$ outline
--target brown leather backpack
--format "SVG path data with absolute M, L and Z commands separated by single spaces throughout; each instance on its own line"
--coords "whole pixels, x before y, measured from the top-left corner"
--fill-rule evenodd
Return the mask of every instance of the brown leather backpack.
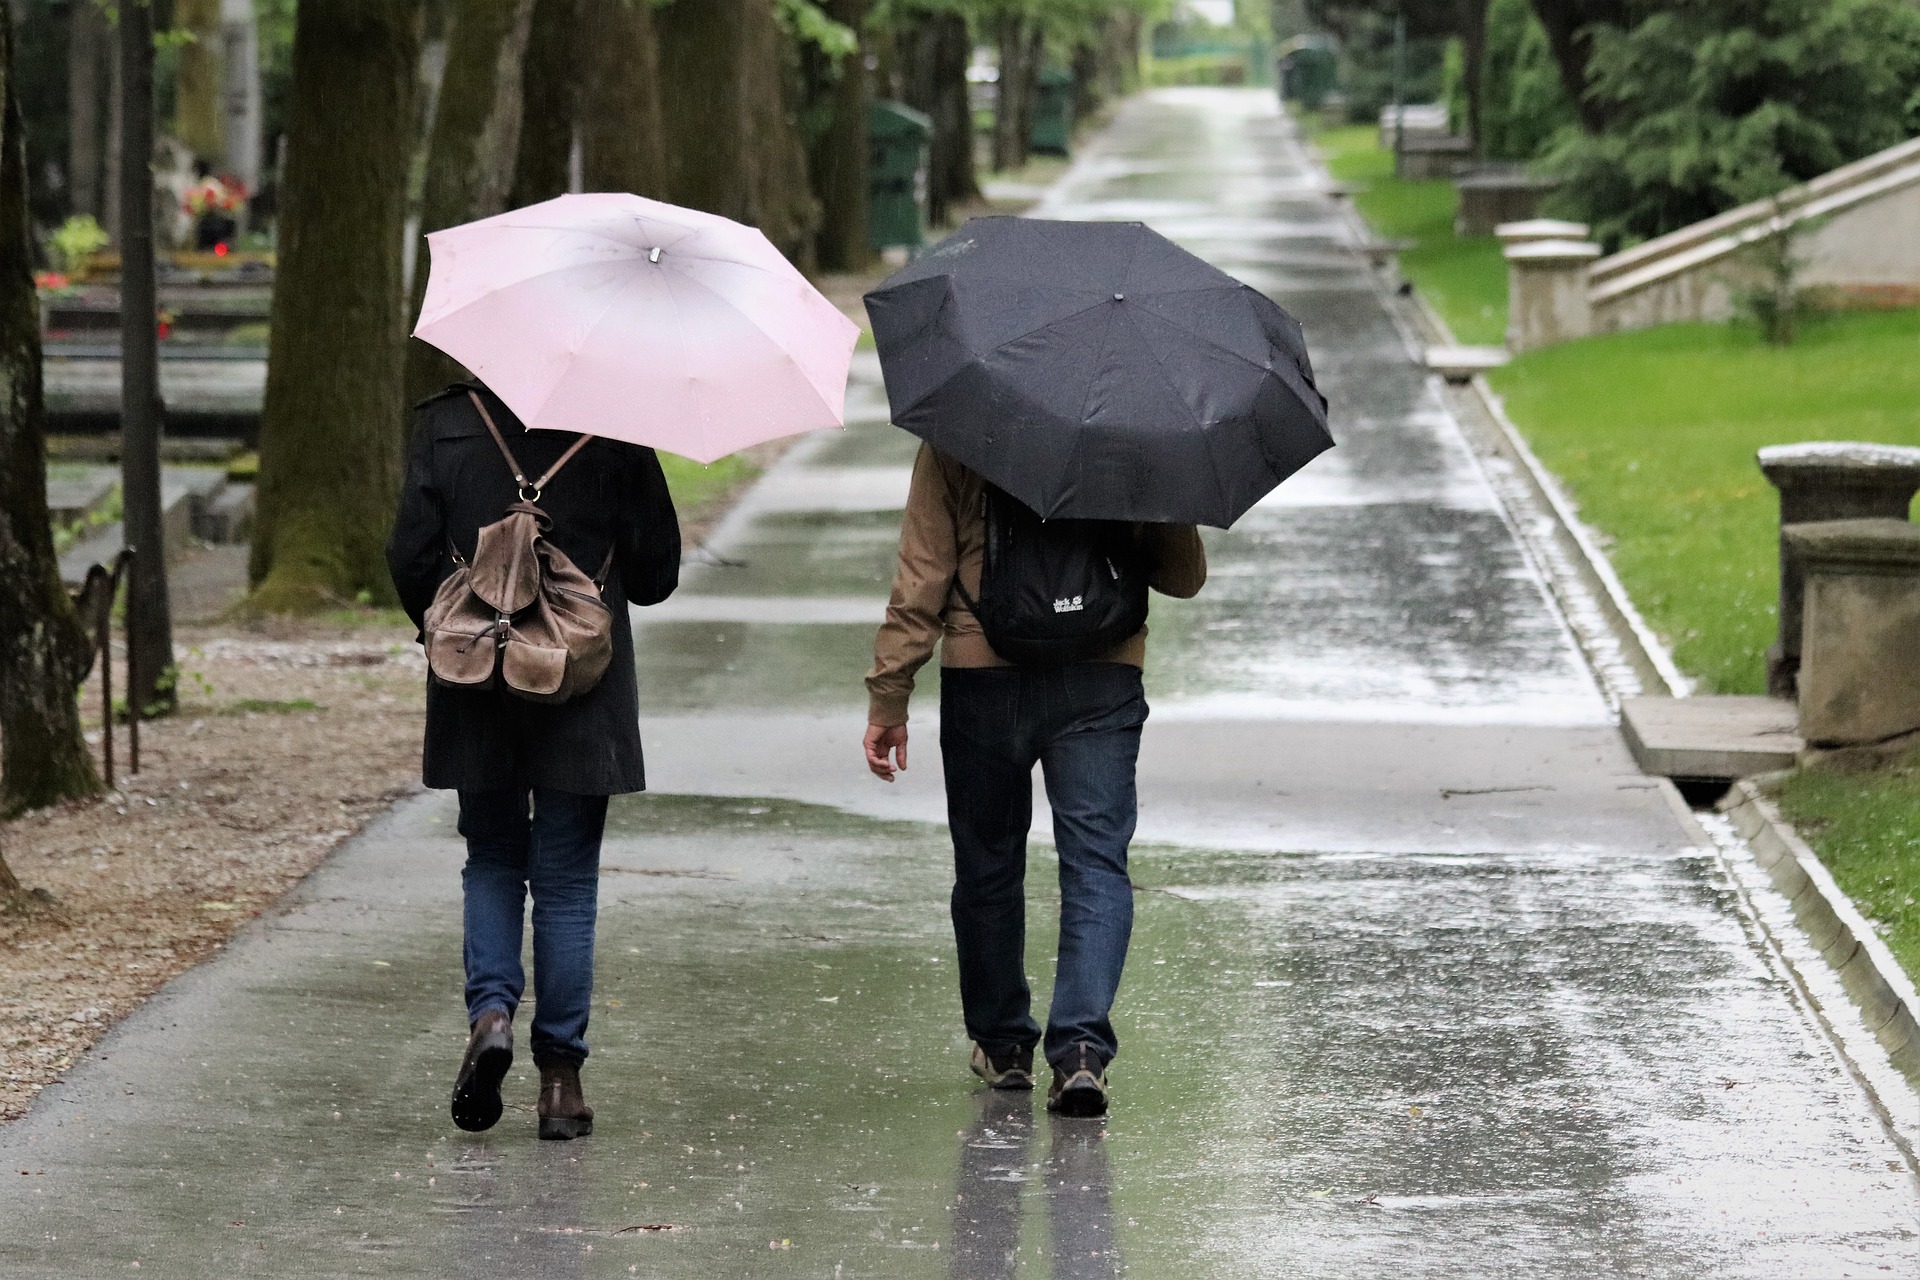
M 592 437 L 583 434 L 537 481 L 528 481 L 478 395 L 468 392 L 519 485 L 519 497 L 502 520 L 480 528 L 470 563 L 452 549 L 456 569 L 441 585 L 424 616 L 427 658 L 433 678 L 448 686 L 484 691 L 501 685 L 511 695 L 538 702 L 560 704 L 596 686 L 612 659 L 612 614 L 600 596 L 613 551 L 597 576 L 590 578 L 546 538 L 552 520 L 537 504 L 543 490 Z

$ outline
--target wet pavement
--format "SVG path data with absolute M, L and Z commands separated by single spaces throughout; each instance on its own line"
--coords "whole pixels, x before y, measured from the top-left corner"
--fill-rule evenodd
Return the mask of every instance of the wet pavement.
M 1215 577 L 1198 601 L 1155 603 L 1134 954 L 1121 998 L 1115 1112 L 1106 1123 L 1052 1120 L 1028 1098 L 974 1090 L 958 1025 L 930 673 L 917 704 L 912 771 L 887 789 L 860 768 L 861 672 L 884 597 L 912 442 L 890 429 L 872 362 L 857 367 L 853 430 L 804 442 L 715 534 L 704 566 L 638 633 L 653 793 L 616 803 L 607 850 L 589 1094 L 601 1116 L 589 1140 L 537 1144 L 527 1072 L 516 1070 L 507 1119 L 481 1142 L 450 1129 L 443 1097 L 460 1044 L 456 841 L 445 796 L 409 800 L 341 852 L 276 913 L 132 1018 L 0 1140 L 0 1274 L 216 1276 L 866 1277 L 1867 1276 L 1920 1271 L 1920 1197 L 1906 1157 L 1772 955 L 1723 863 L 1630 765 L 1603 700 L 1459 434 L 1407 350 L 1340 221 L 1263 93 L 1169 90 L 1132 103 L 1041 208 L 1045 216 L 1142 218 L 1285 303 L 1305 324 L 1341 445 L 1211 545 Z M 1054 901 L 1040 810 L 1030 966 L 1045 991 Z

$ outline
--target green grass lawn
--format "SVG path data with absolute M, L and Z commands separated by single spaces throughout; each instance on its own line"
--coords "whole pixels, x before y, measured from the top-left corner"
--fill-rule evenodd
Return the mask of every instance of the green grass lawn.
M 1815 849 L 1855 905 L 1880 928 L 1882 938 L 1909 973 L 1920 979 L 1920 844 L 1920 755 L 1913 755 L 1889 770 L 1864 775 L 1803 771 L 1787 779 L 1778 798 L 1783 812 Z
M 1355 206 L 1381 238 L 1413 240 L 1416 246 L 1400 254 L 1400 268 L 1463 343 L 1497 345 L 1503 340 L 1507 321 L 1506 270 L 1499 242 L 1492 236 L 1460 237 L 1453 230 L 1458 197 L 1451 180 L 1405 181 L 1392 176 L 1392 153 L 1378 146 L 1377 129 L 1368 124 L 1321 130 L 1313 139 L 1325 157 L 1332 177 L 1355 188 Z
M 731 454 L 708 466 L 677 455 L 662 452 L 658 455 L 677 509 L 682 512 L 703 511 L 758 475 L 761 468 L 745 453 Z
M 1687 324 L 1583 340 L 1523 355 L 1490 377 L 1517 426 L 1578 502 L 1582 516 L 1609 541 L 1609 555 L 1637 606 L 1671 647 L 1680 666 L 1712 693 L 1764 692 L 1764 653 L 1776 630 L 1778 499 L 1754 463 L 1755 450 L 1765 445 L 1831 439 L 1920 445 L 1920 310 L 1832 315 L 1816 321 L 1789 349 L 1764 346 L 1749 325 Z

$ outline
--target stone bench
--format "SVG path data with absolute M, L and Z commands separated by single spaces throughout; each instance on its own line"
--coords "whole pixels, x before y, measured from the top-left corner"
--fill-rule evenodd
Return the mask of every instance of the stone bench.
M 1905 521 L 1915 492 L 1920 490 L 1920 448 L 1849 442 L 1813 442 L 1764 448 L 1756 455 L 1759 467 L 1779 493 L 1781 524 L 1779 622 L 1778 638 L 1767 654 L 1768 688 L 1773 696 L 1794 697 L 1801 656 L 1803 624 L 1803 573 L 1793 541 L 1787 535 L 1787 528 L 1824 522 L 1869 519 Z
M 1920 736 L 1920 527 L 1900 518 L 1869 518 L 1786 525 L 1782 536 L 1803 576 L 1803 627 L 1798 678 L 1800 731 L 1809 748 L 1817 750 L 1899 749 Z
M 1481 171 L 1459 177 L 1455 183 L 1459 198 L 1455 222 L 1455 235 L 1472 236 L 1496 234 L 1499 227 L 1533 219 L 1543 199 L 1559 185 L 1557 181 L 1515 172 Z

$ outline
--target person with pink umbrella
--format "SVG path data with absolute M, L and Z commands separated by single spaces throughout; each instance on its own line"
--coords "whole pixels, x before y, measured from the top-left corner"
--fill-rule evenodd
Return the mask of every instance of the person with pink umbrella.
M 423 765 L 425 786 L 457 790 L 468 859 L 463 870 L 465 999 L 470 1035 L 450 1101 L 453 1122 L 469 1132 L 490 1129 L 503 1114 L 502 1084 L 513 1058 L 513 1019 L 526 986 L 519 955 L 530 896 L 536 1005 L 528 1038 L 540 1076 L 539 1137 L 565 1140 L 590 1134 L 594 1117 L 579 1080 L 586 1059 L 601 840 L 609 796 L 645 789 L 634 652 L 626 604 L 654 605 L 676 588 L 681 549 L 677 518 L 655 448 L 706 462 L 779 435 L 843 425 L 845 380 L 858 330 L 755 230 L 722 218 L 626 194 L 571 195 L 429 235 L 431 273 L 416 332 L 476 375 L 420 404 L 387 559 L 403 605 L 427 643 L 430 669 Z

